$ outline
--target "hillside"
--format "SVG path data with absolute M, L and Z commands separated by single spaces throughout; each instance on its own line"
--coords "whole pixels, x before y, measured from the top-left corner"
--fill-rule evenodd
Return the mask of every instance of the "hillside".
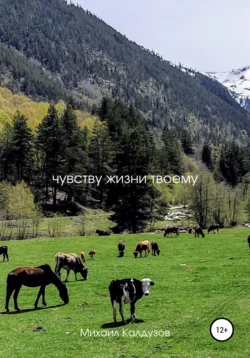
M 55 81 L 59 81 L 62 92 L 66 90 L 76 94 L 80 100 L 87 100 L 89 104 L 100 101 L 101 97 L 105 94 L 115 98 L 120 98 L 129 103 L 142 112 L 154 127 L 161 129 L 166 125 L 172 125 L 178 128 L 187 127 L 197 143 L 202 143 L 205 137 L 216 143 L 220 142 L 224 138 L 231 140 L 237 139 L 239 142 L 247 144 L 248 140 L 245 130 L 250 133 L 249 114 L 234 101 L 225 87 L 204 75 L 173 66 L 159 56 L 130 41 L 95 16 L 79 7 L 62 0 L 25 0 L 21 2 L 17 0 L 10 1 L 0 0 L 0 40 L 9 51 L 18 55 L 23 61 L 35 63 L 36 69 L 45 74 Z M 32 96 L 40 95 L 34 84 L 32 93 L 23 87 L 16 88 Z M 21 84 L 23 76 L 17 72 L 16 81 Z M 50 96 L 58 99 L 58 93 Z
M 13 124 L 13 119 L 17 111 L 22 114 L 27 118 L 27 123 L 29 127 L 34 131 L 42 121 L 42 120 L 46 115 L 48 111 L 49 107 L 49 103 L 42 101 L 32 101 L 29 97 L 22 95 L 14 94 L 9 90 L 0 86 L 0 135 L 5 125 L 6 124 Z M 78 124 L 80 127 L 87 126 L 91 130 L 94 125 L 96 117 L 94 116 L 90 116 L 88 112 L 77 110 L 75 112 L 77 119 Z M 61 100 L 56 103 L 55 107 L 60 116 L 64 112 L 66 108 L 66 104 Z

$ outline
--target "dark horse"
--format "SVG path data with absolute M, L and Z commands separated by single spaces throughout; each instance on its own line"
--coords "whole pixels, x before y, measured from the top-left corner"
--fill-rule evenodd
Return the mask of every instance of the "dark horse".
M 15 310 L 20 311 L 18 307 L 17 302 L 18 295 L 22 285 L 29 287 L 40 287 L 35 303 L 34 304 L 36 310 L 37 308 L 38 302 L 41 295 L 42 295 L 42 305 L 47 306 L 45 299 L 45 287 L 50 284 L 54 284 L 58 290 L 61 298 L 66 305 L 69 301 L 68 292 L 66 287 L 56 274 L 52 271 L 51 267 L 47 264 L 36 267 L 25 267 L 17 268 L 10 272 L 7 277 L 7 281 L 6 304 L 6 312 L 9 312 L 9 301 L 11 296 L 14 290 L 14 302 Z

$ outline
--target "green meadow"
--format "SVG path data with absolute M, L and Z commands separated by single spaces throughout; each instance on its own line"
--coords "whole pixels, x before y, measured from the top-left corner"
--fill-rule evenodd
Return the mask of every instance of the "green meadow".
M 175 237 L 164 238 L 159 234 L 115 235 L 100 238 L 96 236 L 61 238 L 1 242 L 9 247 L 9 262 L 0 263 L 0 356 L 6 358 L 20 357 L 27 358 L 59 357 L 64 358 L 77 357 L 94 358 L 111 357 L 116 358 L 159 357 L 211 358 L 250 357 L 249 336 L 250 332 L 249 317 L 250 295 L 250 252 L 246 240 L 250 229 L 238 228 L 221 230 L 220 234 L 208 234 L 204 239 L 185 234 Z M 89 269 L 88 281 L 75 281 L 73 272 L 70 273 L 68 287 L 70 301 L 68 305 L 63 305 L 56 288 L 52 285 L 46 287 L 46 299 L 48 306 L 43 308 L 39 301 L 40 310 L 32 310 L 39 289 L 22 287 L 19 294 L 18 302 L 21 312 L 14 313 L 13 297 L 10 301 L 10 314 L 5 314 L 6 275 L 14 268 L 22 266 L 37 266 L 48 262 L 54 270 L 54 256 L 58 251 L 79 253 L 83 250 L 86 254 L 92 249 L 96 249 L 96 256 L 93 260 L 87 257 L 86 265 Z M 150 296 L 144 298 L 136 304 L 136 322 L 113 328 L 112 310 L 109 297 L 108 287 L 111 280 L 127 277 L 143 278 L 150 277 L 156 284 L 150 289 Z M 230 319 L 235 329 L 233 337 L 227 342 L 217 342 L 210 336 L 210 326 L 214 319 L 224 317 Z M 158 241 L 161 252 L 159 257 L 150 256 L 135 259 L 132 252 L 139 240 Z M 126 240 L 126 252 L 123 258 L 118 257 L 117 244 L 120 239 Z M 129 305 L 125 305 L 125 317 L 129 319 Z M 150 339 L 144 336 L 146 332 L 154 332 Z M 66 271 L 62 270 L 62 278 L 65 279 Z M 168 330 L 171 336 L 161 334 Z M 120 323 L 119 309 L 117 315 Z

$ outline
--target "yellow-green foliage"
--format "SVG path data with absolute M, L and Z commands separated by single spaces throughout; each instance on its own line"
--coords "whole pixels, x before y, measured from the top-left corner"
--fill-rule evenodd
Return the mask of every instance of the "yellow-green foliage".
M 36 207 L 34 201 L 34 196 L 31 191 L 31 190 L 26 183 L 22 182 L 21 182 L 12 187 L 9 188 L 8 197 L 8 212 L 11 218 L 16 219 L 28 219 L 33 218 L 34 215 L 36 211 Z
M 17 110 L 27 118 L 29 127 L 34 130 L 39 124 L 46 115 L 50 104 L 47 102 L 35 102 L 26 96 L 14 94 L 6 88 L 0 87 L 0 133 L 2 133 L 3 128 L 6 123 L 11 124 L 14 116 Z M 97 118 L 96 116 L 92 116 L 87 112 L 77 110 L 76 113 L 80 127 L 87 126 L 90 131 L 92 131 L 95 122 Z M 60 116 L 62 114 L 66 107 L 65 103 L 61 100 L 56 104 L 56 108 Z
M 78 119 L 78 123 L 80 127 L 86 126 L 91 133 L 92 131 L 94 126 L 97 120 L 99 120 L 97 116 L 90 116 L 88 112 L 85 112 L 77 110 L 76 113 Z
M 199 171 L 199 166 L 191 159 L 193 158 L 191 158 L 186 155 L 184 155 L 183 158 L 184 165 L 186 169 L 186 171 L 190 172 L 194 174 L 194 173 L 198 173 Z

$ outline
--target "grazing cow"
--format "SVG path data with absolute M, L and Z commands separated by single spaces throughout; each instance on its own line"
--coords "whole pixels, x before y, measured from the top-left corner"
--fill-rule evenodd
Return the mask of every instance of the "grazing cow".
M 177 237 L 178 235 L 179 237 L 179 228 L 175 226 L 169 226 L 171 227 L 166 227 L 164 231 L 164 237 L 166 237 L 167 236 L 168 238 L 170 233 L 172 237 L 172 233 L 175 233 Z
M 124 256 L 125 246 L 125 242 L 126 241 L 122 240 L 118 243 L 118 248 L 119 256 L 122 257 Z
M 156 252 L 158 256 L 160 253 L 160 251 L 157 243 L 155 242 L 153 242 L 151 243 L 152 255 L 156 256 Z
M 135 320 L 135 304 L 138 300 L 142 299 L 144 295 L 147 296 L 149 295 L 150 286 L 154 286 L 154 282 L 151 279 L 147 278 L 140 280 L 133 278 L 128 278 L 120 280 L 114 280 L 110 282 L 109 288 L 111 303 L 113 309 L 113 313 L 114 325 L 117 322 L 116 317 L 116 303 L 120 304 L 119 305 L 119 310 L 123 323 L 126 323 L 123 310 L 124 304 L 130 304 L 130 317 L 132 322 L 136 321 Z
M 108 231 L 96 230 L 96 233 L 100 236 L 110 236 L 110 232 Z
M 67 272 L 67 274 L 65 282 L 67 282 L 70 271 L 71 270 L 73 270 L 75 275 L 75 279 L 77 282 L 77 273 L 81 274 L 84 280 L 87 280 L 88 268 L 84 266 L 79 256 L 73 253 L 68 254 L 60 252 L 55 255 L 56 266 L 55 267 L 55 272 L 60 278 L 60 274 L 61 268 L 65 269 Z
M 250 250 L 250 235 L 249 235 L 247 240 L 249 247 Z
M 200 226 L 196 226 L 194 229 L 195 231 L 195 235 L 193 236 L 198 237 L 199 237 L 200 234 L 204 239 L 205 235 L 203 232 L 203 231 Z
M 218 224 L 214 225 L 212 225 L 208 228 L 208 232 L 209 234 L 212 230 L 215 235 L 215 232 L 219 233 L 219 231 L 220 225 Z
M 93 259 L 96 253 L 96 250 L 92 249 L 94 250 L 91 250 L 89 253 L 89 257 L 90 255 L 92 259 Z
M 147 240 L 143 241 L 142 241 L 138 243 L 134 252 L 132 253 L 134 253 L 134 257 L 137 258 L 138 253 L 140 253 L 140 257 L 142 257 L 142 251 L 145 251 L 145 258 L 150 252 L 150 242 Z
M 42 305 L 47 306 L 45 299 L 45 290 L 46 286 L 50 284 L 54 284 L 58 290 L 61 298 L 66 305 L 69 301 L 68 292 L 66 287 L 57 275 L 54 273 L 49 265 L 46 264 L 41 266 L 35 267 L 25 267 L 17 268 L 10 272 L 7 277 L 7 282 L 6 303 L 5 308 L 8 313 L 9 311 L 9 301 L 11 296 L 14 290 L 14 305 L 16 311 L 20 311 L 17 302 L 19 292 L 22 285 L 29 287 L 36 287 L 40 286 L 40 289 L 38 293 L 37 298 L 34 304 L 36 310 L 37 308 L 38 302 L 41 295 L 42 295 Z
M 8 251 L 8 247 L 6 246 L 1 246 L 0 249 L 0 255 L 3 255 L 3 260 L 1 261 L 5 261 L 5 259 L 6 257 L 9 262 Z
M 85 254 L 82 250 L 80 254 L 81 260 L 83 263 L 86 261 L 85 256 Z

